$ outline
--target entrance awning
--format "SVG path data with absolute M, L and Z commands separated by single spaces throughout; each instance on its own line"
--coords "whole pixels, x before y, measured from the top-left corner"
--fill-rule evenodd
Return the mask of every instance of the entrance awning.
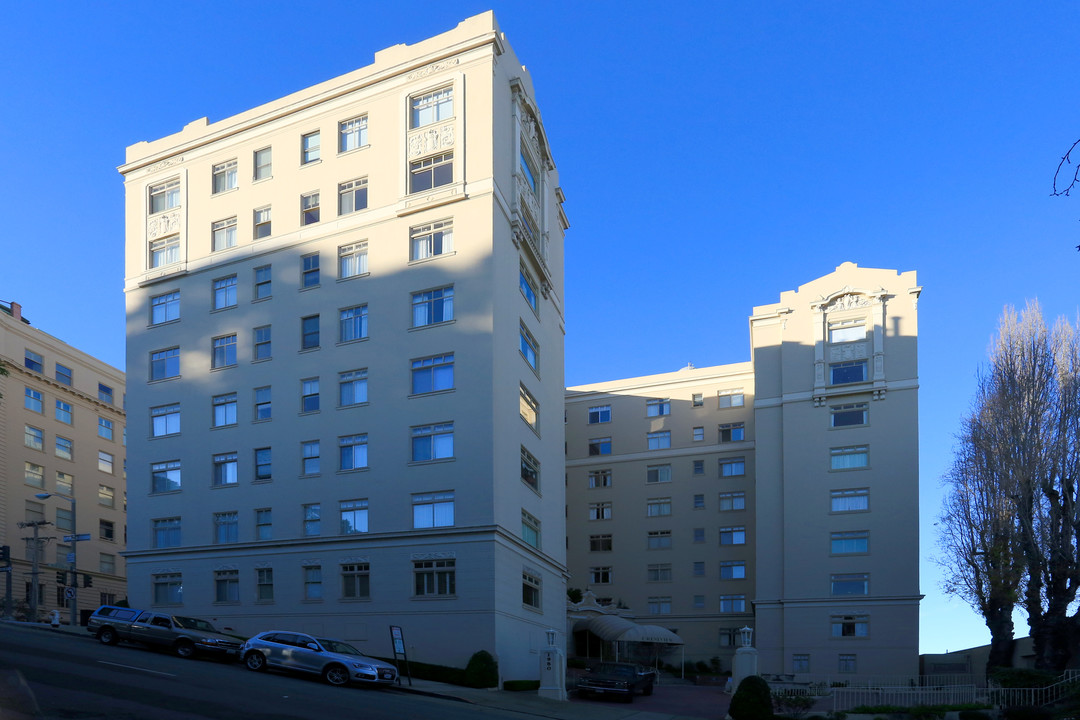
M 676 634 L 665 628 L 654 625 L 643 625 L 615 615 L 601 615 L 591 618 L 578 620 L 573 627 L 574 632 L 588 631 L 606 641 L 652 643 L 675 645 L 683 645 L 683 641 Z

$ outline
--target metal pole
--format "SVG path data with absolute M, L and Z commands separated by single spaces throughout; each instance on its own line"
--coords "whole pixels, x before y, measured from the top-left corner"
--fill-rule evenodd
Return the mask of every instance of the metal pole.
M 33 529 L 33 533 L 31 555 L 32 561 L 31 584 L 30 613 L 30 622 L 34 623 L 38 622 L 39 566 L 39 537 L 38 539 L 40 521 L 36 521 L 32 523 Z
M 75 536 L 72 546 L 72 561 L 70 565 L 70 571 L 72 583 L 73 595 L 69 602 L 70 604 L 70 626 L 73 628 L 78 626 L 78 590 L 77 559 L 78 537 L 77 532 L 76 503 L 75 496 L 66 498 L 70 501 L 72 512 L 72 531 Z

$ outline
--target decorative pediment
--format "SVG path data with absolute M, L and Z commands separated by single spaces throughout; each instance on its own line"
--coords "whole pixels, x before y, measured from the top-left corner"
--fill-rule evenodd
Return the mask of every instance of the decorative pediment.
M 447 552 L 438 552 L 412 553 L 410 559 L 414 561 L 431 560 L 435 560 L 456 559 L 456 552 L 449 551 Z

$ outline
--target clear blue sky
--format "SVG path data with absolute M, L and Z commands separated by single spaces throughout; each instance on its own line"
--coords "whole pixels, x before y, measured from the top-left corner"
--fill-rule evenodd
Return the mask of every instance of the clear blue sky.
M 532 76 L 567 199 L 567 384 L 574 384 L 747 360 L 750 310 L 848 260 L 867 266 L 917 271 L 924 290 L 920 304 L 922 571 L 921 651 L 939 652 L 989 641 L 980 617 L 940 592 L 933 524 L 957 426 L 973 395 L 975 377 L 1003 306 L 1038 298 L 1049 316 L 1078 315 L 1080 199 L 1050 198 L 1050 182 L 1059 157 L 1079 135 L 1080 4 L 1061 2 L 664 2 L 498 2 L 497 19 Z M 370 63 L 375 50 L 440 33 L 490 6 L 482 2 L 218 2 L 172 4 L 43 2 L 9 4 L 0 51 L 0 131 L 1 299 L 19 301 L 32 324 L 123 369 L 124 363 L 122 183 L 117 171 L 127 145 L 171 134 L 202 115 L 217 120 Z

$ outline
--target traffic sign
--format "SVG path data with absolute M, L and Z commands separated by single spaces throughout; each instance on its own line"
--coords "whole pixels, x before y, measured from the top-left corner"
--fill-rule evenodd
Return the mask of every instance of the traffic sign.
M 75 553 L 67 553 L 66 558 L 66 562 L 71 563 L 75 561 Z
M 72 535 L 67 535 L 63 536 L 63 542 L 85 541 L 89 541 L 91 539 L 91 535 L 88 533 L 82 533 L 84 534 Z
M 76 592 L 75 588 L 71 587 L 66 587 L 64 591 L 64 597 L 69 600 L 75 598 Z

